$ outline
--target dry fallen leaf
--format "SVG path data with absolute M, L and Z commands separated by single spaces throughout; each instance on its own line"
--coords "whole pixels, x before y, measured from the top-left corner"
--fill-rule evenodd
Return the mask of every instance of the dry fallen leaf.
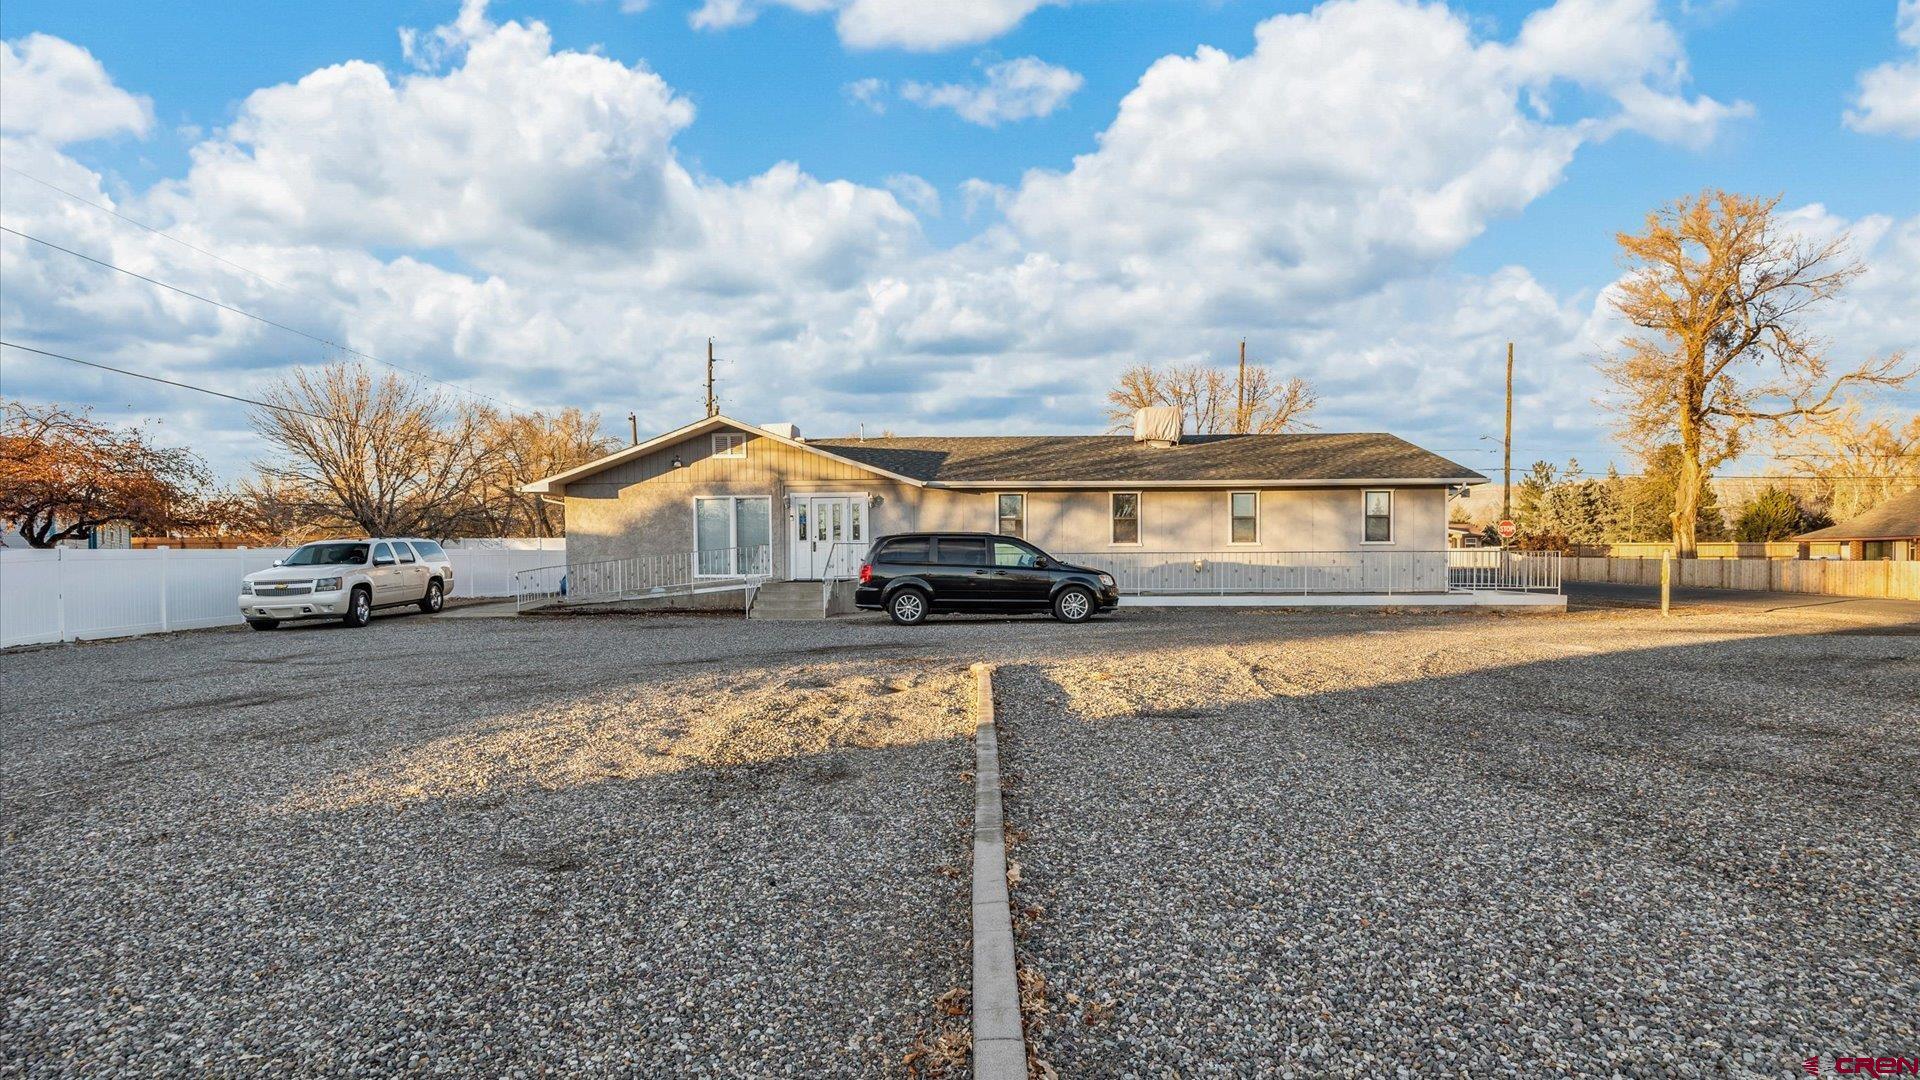
M 1009 860 L 1007 875 L 1007 884 L 1010 889 L 1018 886 L 1021 880 L 1021 868 L 1018 862 Z

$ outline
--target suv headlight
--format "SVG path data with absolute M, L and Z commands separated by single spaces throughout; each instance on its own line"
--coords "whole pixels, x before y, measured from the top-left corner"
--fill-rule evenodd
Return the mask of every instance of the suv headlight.
M 250 581 L 243 579 L 240 586 L 240 593 L 243 595 L 253 595 L 253 587 Z
M 315 592 L 333 591 L 339 589 L 343 583 L 343 578 L 338 576 L 315 579 L 312 587 Z
M 1109 573 L 1102 572 L 1097 575 L 1099 580 L 1103 585 L 1111 587 L 1116 584 L 1115 578 Z

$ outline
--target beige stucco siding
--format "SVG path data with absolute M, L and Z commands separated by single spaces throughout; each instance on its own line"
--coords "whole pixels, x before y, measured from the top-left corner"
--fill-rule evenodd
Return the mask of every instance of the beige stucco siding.
M 1362 489 L 1286 489 L 1259 490 L 1259 536 L 1256 545 L 1232 545 L 1228 491 L 1212 489 L 1148 489 L 1141 491 L 1140 549 L 1173 552 L 1207 552 L 1237 549 L 1275 551 L 1325 551 L 1369 549 L 1437 550 L 1446 548 L 1446 512 L 1443 488 L 1393 489 L 1393 540 L 1386 544 L 1362 544 Z M 1109 549 L 1133 550 L 1133 546 L 1112 544 L 1109 490 L 1075 491 L 1027 491 L 1028 538 L 1045 549 L 1061 552 L 1096 552 Z M 972 527 L 992 530 L 994 509 L 989 504 L 986 520 Z
M 775 574 L 786 577 L 790 538 L 796 527 L 787 497 L 802 492 L 865 494 L 871 498 L 869 536 L 916 530 L 995 531 L 997 492 L 921 487 L 882 476 L 748 430 L 745 458 L 717 457 L 706 433 L 565 486 L 569 561 L 574 563 L 690 552 L 695 546 L 693 500 L 700 496 L 767 496 L 770 500 Z M 1229 493 L 1223 489 L 1159 489 L 1141 491 L 1141 545 L 1134 547 L 1112 545 L 1108 489 L 1026 491 L 1026 537 L 1054 553 L 1122 552 L 1345 551 L 1362 549 L 1362 488 L 1270 489 L 1260 491 L 1258 544 L 1230 545 Z M 1393 541 L 1366 549 L 1441 550 L 1446 547 L 1446 508 L 1443 488 L 1395 488 Z

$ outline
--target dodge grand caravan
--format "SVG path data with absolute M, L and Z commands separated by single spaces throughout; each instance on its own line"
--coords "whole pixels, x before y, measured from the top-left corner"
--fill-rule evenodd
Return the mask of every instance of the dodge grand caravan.
M 917 624 L 933 612 L 1050 612 L 1061 621 L 1079 623 L 1118 604 L 1119 592 L 1114 577 L 1103 571 L 1061 563 L 1024 540 L 1006 535 L 944 532 L 899 534 L 877 538 L 860 570 L 854 603 L 861 609 L 886 610 L 895 623 Z

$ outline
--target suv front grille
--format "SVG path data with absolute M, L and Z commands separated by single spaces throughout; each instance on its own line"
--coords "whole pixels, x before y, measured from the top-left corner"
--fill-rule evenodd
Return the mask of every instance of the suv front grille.
M 254 595 L 271 597 L 307 595 L 312 593 L 311 583 L 286 584 L 267 583 L 254 585 Z

